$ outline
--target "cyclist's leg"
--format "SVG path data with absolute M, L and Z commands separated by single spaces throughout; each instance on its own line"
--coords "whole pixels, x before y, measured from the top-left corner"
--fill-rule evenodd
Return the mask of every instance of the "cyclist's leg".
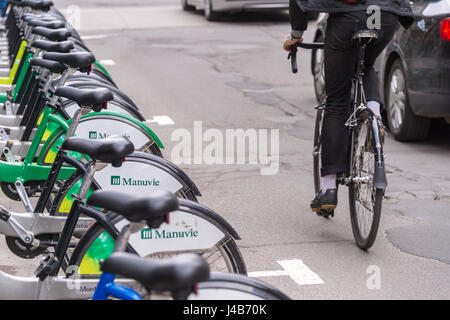
M 377 116 L 380 116 L 380 108 L 383 104 L 379 88 L 379 78 L 374 66 L 377 58 L 385 48 L 391 40 L 398 26 L 398 17 L 394 14 L 386 12 L 382 12 L 381 30 L 377 30 L 380 35 L 380 39 L 377 41 L 370 44 L 369 45 L 366 51 L 365 58 L 365 66 L 366 68 L 364 80 L 364 88 L 368 105 Z
M 357 51 L 356 47 L 351 40 L 352 36 L 355 32 L 355 23 L 358 20 L 353 15 L 345 14 L 331 15 L 328 22 L 325 46 L 325 81 L 327 97 L 327 103 L 324 115 L 321 140 L 322 144 L 322 173 L 324 189 L 316 197 L 311 204 L 313 211 L 318 211 L 324 209 L 333 209 L 337 203 L 337 195 L 335 175 L 347 172 L 348 168 L 348 130 L 344 124 L 348 118 L 350 109 L 351 82 L 357 55 Z M 329 182 L 334 179 L 334 184 Z

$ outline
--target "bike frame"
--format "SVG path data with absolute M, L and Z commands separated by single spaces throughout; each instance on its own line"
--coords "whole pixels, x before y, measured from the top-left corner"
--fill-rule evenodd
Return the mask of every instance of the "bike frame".
M 367 44 L 360 44 L 355 75 L 353 79 L 354 97 L 352 114 L 347 121 L 346 126 L 349 127 L 350 133 L 349 137 L 350 141 L 349 164 L 349 172 L 346 178 L 338 180 L 341 184 L 348 185 L 352 182 L 353 177 L 351 175 L 352 173 L 354 152 L 353 147 L 355 140 L 355 130 L 357 123 L 357 114 L 363 111 L 369 112 L 371 125 L 376 149 L 375 155 L 376 165 L 375 167 L 374 188 L 385 189 L 387 184 L 384 172 L 384 160 L 382 146 L 380 139 L 379 128 L 378 123 L 374 114 L 367 106 L 367 101 L 365 96 L 363 79 L 364 73 L 364 62 L 365 52 Z

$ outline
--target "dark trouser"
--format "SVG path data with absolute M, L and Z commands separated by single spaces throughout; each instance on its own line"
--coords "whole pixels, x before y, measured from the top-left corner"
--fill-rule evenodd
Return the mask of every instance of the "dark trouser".
M 352 37 L 358 30 L 367 29 L 367 15 L 364 11 L 338 14 L 330 14 L 327 26 L 325 40 L 325 78 L 327 98 L 327 103 L 323 122 L 322 137 L 322 176 L 334 174 L 348 173 L 348 165 L 349 132 L 345 124 L 350 115 L 352 79 L 355 69 L 358 52 L 356 43 L 352 41 Z M 381 36 L 379 40 L 373 42 L 367 47 L 365 55 L 365 69 L 364 86 L 367 101 L 375 100 L 383 104 L 379 92 L 379 84 L 378 75 L 374 67 L 376 59 L 390 41 L 398 26 L 398 16 L 382 11 L 381 22 L 381 30 L 377 30 Z

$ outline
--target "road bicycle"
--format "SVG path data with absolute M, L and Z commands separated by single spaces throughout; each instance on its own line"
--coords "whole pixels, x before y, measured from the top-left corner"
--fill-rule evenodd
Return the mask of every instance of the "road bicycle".
M 349 165 L 349 172 L 339 177 L 337 183 L 349 187 L 349 196 L 350 214 L 353 234 L 358 247 L 364 250 L 371 248 L 375 241 L 378 231 L 382 207 L 382 203 L 387 185 L 387 180 L 385 170 L 382 130 L 382 125 L 375 115 L 367 106 L 363 83 L 365 65 L 364 61 L 365 51 L 369 43 L 378 39 L 378 34 L 372 30 L 363 30 L 356 33 L 353 38 L 358 47 L 358 57 L 353 78 L 353 95 L 352 112 L 345 125 L 348 127 L 350 145 L 348 157 Z M 314 163 L 314 183 L 316 194 L 321 190 L 321 151 L 322 145 L 321 136 L 323 117 L 326 112 L 326 97 L 322 97 L 321 102 L 317 109 L 314 137 L 313 159 Z M 293 73 L 297 73 L 298 69 L 296 60 L 297 48 L 320 50 L 324 48 L 324 43 L 299 43 L 294 46 L 290 55 Z M 326 218 L 334 216 L 334 210 L 321 210 L 318 214 Z
M 165 193 L 153 194 L 146 198 L 131 197 L 126 194 L 104 191 L 97 191 L 88 200 L 87 204 L 113 211 L 126 218 L 129 224 L 124 226 L 118 237 L 112 254 L 101 263 L 102 274 L 98 285 L 93 296 L 93 300 L 119 299 L 126 300 L 142 300 L 141 294 L 133 289 L 122 284 L 115 284 L 116 277 L 119 276 L 138 281 L 146 290 L 148 294 L 155 293 L 159 295 L 167 293 L 175 300 L 271 300 L 290 300 L 285 294 L 261 281 L 248 278 L 242 275 L 220 273 L 216 272 L 210 273 L 210 267 L 203 258 L 196 254 L 184 254 L 163 260 L 145 259 L 130 253 L 125 253 L 132 235 L 142 230 L 142 221 L 145 221 L 149 228 L 158 227 L 162 221 L 169 221 L 168 214 L 179 209 L 179 203 L 173 194 Z

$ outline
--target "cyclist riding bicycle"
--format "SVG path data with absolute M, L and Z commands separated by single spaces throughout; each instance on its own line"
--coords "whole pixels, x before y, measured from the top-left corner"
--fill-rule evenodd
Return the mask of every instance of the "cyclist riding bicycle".
M 409 28 L 413 22 L 414 17 L 409 0 L 290 0 L 290 18 L 292 31 L 286 38 L 283 46 L 286 51 L 291 52 L 291 46 L 303 41 L 303 33 L 307 28 L 309 12 L 322 12 L 329 13 L 326 30 L 324 54 L 325 74 L 325 89 L 327 97 L 322 130 L 322 188 L 311 203 L 311 209 L 315 211 L 335 209 L 338 203 L 337 194 L 337 176 L 348 172 L 348 150 L 349 146 L 348 129 L 345 124 L 350 115 L 352 80 L 358 53 L 358 48 L 356 43 L 352 41 L 352 36 L 358 31 L 368 29 L 375 29 L 379 35 L 378 41 L 369 44 L 365 53 L 365 68 L 364 87 L 369 109 L 381 120 L 381 111 L 383 103 L 379 91 L 379 79 L 374 67 L 376 59 L 391 40 L 400 22 L 405 28 Z

